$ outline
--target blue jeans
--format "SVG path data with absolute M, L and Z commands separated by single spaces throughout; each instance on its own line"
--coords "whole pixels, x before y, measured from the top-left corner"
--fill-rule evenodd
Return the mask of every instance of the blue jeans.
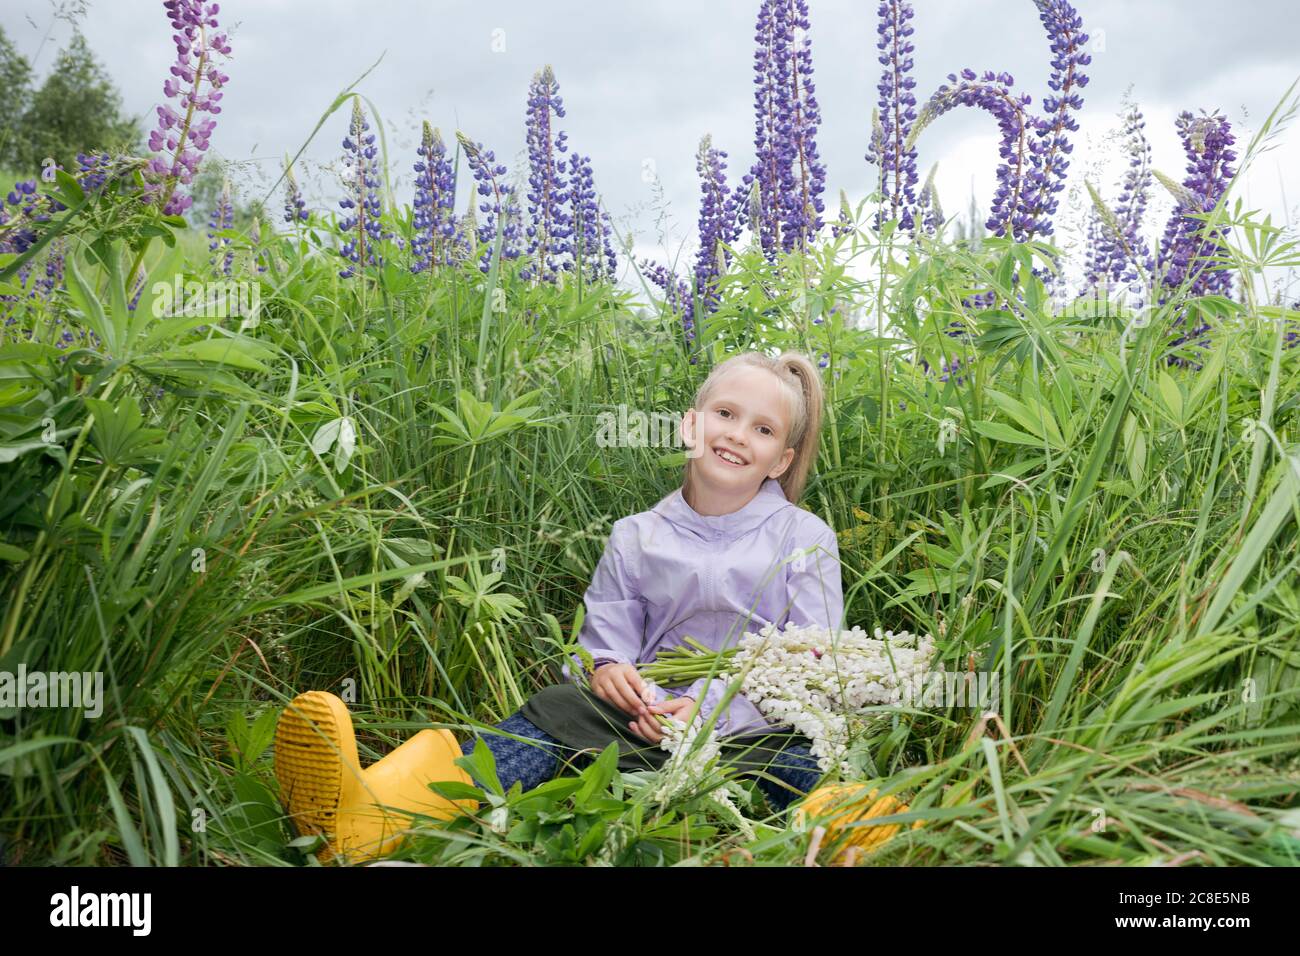
M 517 740 L 494 733 L 485 733 L 482 738 L 495 758 L 497 774 L 506 793 L 517 780 L 525 792 L 555 777 L 564 761 L 572 756 L 558 740 L 541 729 L 517 711 L 494 726 L 527 740 Z M 807 746 L 793 745 L 784 749 L 779 758 L 768 767 L 767 772 L 789 786 L 760 777 L 756 779 L 757 786 L 777 811 L 782 811 L 813 788 L 822 775 Z M 477 737 L 471 736 L 462 743 L 462 754 L 472 754 Z M 584 755 L 578 760 L 590 763 L 591 756 Z

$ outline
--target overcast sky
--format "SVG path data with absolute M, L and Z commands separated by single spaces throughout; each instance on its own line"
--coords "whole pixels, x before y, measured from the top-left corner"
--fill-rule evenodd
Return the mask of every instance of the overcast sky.
M 211 148 L 246 171 L 236 180 L 247 198 L 259 198 L 278 175 L 279 157 L 299 149 L 334 96 L 382 57 L 358 88 L 382 112 L 398 200 L 411 201 L 411 173 L 420 121 L 427 118 L 453 143 L 457 127 L 490 148 L 515 171 L 523 160 L 525 92 L 533 72 L 549 62 L 559 80 L 570 144 L 592 158 L 596 184 L 615 220 L 635 231 L 637 252 L 666 260 L 694 241 L 698 189 L 693 156 L 703 133 L 730 153 L 728 174 L 737 180 L 753 161 L 753 32 L 758 0 L 641 0 L 637 3 L 447 2 L 403 0 L 224 0 L 219 18 L 233 45 L 229 82 Z M 1068 185 L 1078 193 L 1085 173 L 1113 200 L 1120 172 L 1112 138 L 1127 89 L 1145 112 L 1156 167 L 1182 180 L 1185 164 L 1173 123 L 1179 110 L 1219 109 L 1231 119 L 1242 148 L 1300 72 L 1293 4 L 1281 0 L 1077 0 L 1094 56 Z M 833 216 L 840 188 L 855 202 L 867 194 L 875 177 L 864 158 L 880 69 L 875 57 L 876 0 L 809 0 L 814 73 L 822 114 L 818 143 L 827 171 L 827 215 Z M 1047 90 L 1050 52 L 1032 0 L 916 0 L 914 43 L 920 101 L 961 67 L 1010 71 L 1037 108 Z M 161 0 L 91 0 L 81 27 L 121 89 L 126 108 L 151 122 L 174 51 Z M 973 189 L 981 216 L 987 215 L 997 159 L 997 128 L 987 114 L 959 109 L 933 124 L 918 141 L 922 176 L 937 161 L 939 194 L 947 213 L 965 210 Z M 1282 223 L 1300 220 L 1300 130 L 1292 127 L 1254 167 L 1238 194 Z M 51 0 L 4 0 L 0 23 L 42 76 L 71 32 L 65 22 L 53 22 Z M 332 116 L 308 148 L 306 182 L 315 206 L 337 209 L 337 160 L 348 117 L 343 109 Z M 1077 194 L 1058 215 L 1058 238 L 1068 240 L 1080 209 Z M 1157 195 L 1148 231 L 1159 233 L 1171 202 Z M 660 215 L 648 168 L 658 175 L 667 209 Z M 464 210 L 469 188 L 463 179 L 457 209 Z

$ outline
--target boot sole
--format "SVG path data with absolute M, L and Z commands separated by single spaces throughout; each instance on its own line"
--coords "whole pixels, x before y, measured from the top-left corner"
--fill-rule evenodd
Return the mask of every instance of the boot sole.
M 337 817 L 343 793 L 345 773 L 360 774 L 351 719 L 343 702 L 334 695 L 318 690 L 298 695 L 282 713 L 276 729 L 275 770 L 282 796 L 299 835 L 320 834 L 327 842 L 327 860 L 339 853 Z

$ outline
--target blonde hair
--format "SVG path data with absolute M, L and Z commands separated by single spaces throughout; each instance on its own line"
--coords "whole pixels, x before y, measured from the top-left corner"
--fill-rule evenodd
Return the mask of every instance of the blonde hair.
M 808 473 L 818 453 L 824 401 L 822 384 L 819 372 L 807 356 L 799 352 L 787 351 L 775 358 L 759 351 L 750 351 L 732 356 L 714 367 L 697 392 L 692 406 L 699 412 L 724 376 L 732 371 L 750 367 L 760 368 L 773 373 L 785 388 L 790 425 L 786 446 L 795 448 L 795 454 L 789 466 L 778 479 L 787 499 L 794 504 L 799 504 L 807 479 Z M 691 459 L 688 458 L 684 467 L 683 494 L 689 502 L 691 495 Z

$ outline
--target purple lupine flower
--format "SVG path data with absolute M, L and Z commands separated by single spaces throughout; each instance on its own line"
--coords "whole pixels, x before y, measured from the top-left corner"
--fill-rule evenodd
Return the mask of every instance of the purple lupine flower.
M 748 225 L 756 236 L 766 256 L 771 257 L 780 243 L 778 197 L 780 178 L 780 151 L 779 132 L 781 120 L 779 113 L 780 94 L 778 90 L 778 4 L 770 0 L 761 0 L 755 34 L 757 48 L 755 54 L 755 138 L 756 158 L 751 170 L 741 179 L 745 188 L 753 185 L 753 191 L 746 190 L 751 201 L 747 210 Z
M 1150 272 L 1152 265 L 1151 253 L 1142 229 L 1152 178 L 1152 149 L 1144 134 L 1145 122 L 1142 113 L 1133 106 L 1126 116 L 1125 127 L 1126 137 L 1125 150 L 1129 158 L 1129 168 L 1124 177 L 1121 193 L 1116 206 L 1116 213 L 1120 226 L 1120 241 L 1116 244 L 1111 267 L 1112 276 L 1123 283 L 1137 280 L 1139 263 Z
M 944 215 L 934 182 L 937 169 L 937 163 L 930 170 L 917 198 L 912 228 L 914 232 L 934 237 L 944 223 Z
M 1053 69 L 1048 85 L 1053 92 L 1044 98 L 1045 118 L 1029 114 L 1030 96 L 1015 97 L 1009 88 L 1014 84 L 1010 74 L 987 71 L 980 78 L 969 68 L 948 77 L 952 86 L 942 85 L 926 104 L 913 127 L 912 137 L 938 116 L 957 105 L 979 106 L 996 116 L 1002 133 L 997 189 L 986 226 L 993 234 L 1022 242 L 1052 232 L 1051 216 L 1059 205 L 1056 196 L 1063 188 L 1068 162 L 1065 158 L 1073 148 L 1066 134 L 1079 128 L 1072 114 L 1080 109 L 1083 101 L 1076 91 L 1088 83 L 1080 68 L 1092 62 L 1083 48 L 1088 38 L 1082 31 L 1082 20 L 1067 0 L 1035 0 L 1051 44 Z
M 416 192 L 414 206 L 412 252 L 413 256 L 412 271 L 416 273 L 431 269 L 434 264 L 446 265 L 451 261 L 448 247 L 455 234 L 453 215 L 455 192 L 455 175 L 439 130 L 424 121 L 421 146 L 416 150 L 420 158 L 414 165 L 416 176 Z
M 111 158 L 106 152 L 93 151 L 89 153 L 77 152 L 78 171 L 75 178 L 87 194 L 98 190 L 103 187 L 107 179 L 107 174 L 112 164 Z
M 1132 283 L 1138 279 L 1140 266 L 1150 271 L 1152 264 L 1150 250 L 1141 228 L 1152 178 L 1151 147 L 1143 132 L 1145 124 L 1142 114 L 1135 106 L 1129 106 L 1124 117 L 1124 150 L 1128 158 L 1128 168 L 1122 180 L 1120 196 L 1113 213 L 1113 222 L 1107 222 L 1096 208 L 1091 209 L 1087 222 L 1087 260 L 1085 266 L 1085 281 L 1088 288 L 1104 286 L 1108 294 L 1111 282 Z
M 1300 345 L 1300 322 L 1295 319 L 1287 319 L 1284 326 L 1287 330 L 1284 334 L 1284 349 L 1289 349 Z M 1300 299 L 1290 305 L 1292 311 L 1300 312 Z
M 682 313 L 682 324 L 684 339 L 687 350 L 691 353 L 690 364 L 697 364 L 698 356 L 694 348 L 696 337 L 693 318 L 694 306 L 690 285 L 683 279 L 677 278 L 666 266 L 643 259 L 640 265 L 643 274 L 647 277 L 665 293 L 664 303 L 672 313 Z
M 963 386 L 966 376 L 970 374 L 968 366 L 974 361 L 974 356 L 968 355 L 964 357 L 954 357 L 944 363 L 938 368 L 939 374 L 938 379 L 939 383 L 946 383 L 952 378 L 953 383 L 958 387 Z M 931 374 L 932 368 L 928 362 L 923 358 L 918 362 L 927 375 Z M 955 374 L 965 369 L 962 375 Z
M 350 263 L 338 273 L 344 279 L 360 274 L 368 265 L 383 266 L 383 257 L 374 248 L 389 236 L 383 228 L 377 162 L 378 148 L 374 145 L 375 133 L 367 133 L 370 126 L 363 113 L 359 100 L 354 99 L 348 137 L 344 138 L 345 161 L 350 168 L 347 178 L 349 194 L 339 202 L 340 207 L 351 212 L 339 225 L 341 232 L 348 237 L 339 254 Z
M 54 292 L 63 283 L 66 251 L 66 238 L 61 236 L 54 238 L 49 247 L 49 252 L 45 261 L 45 276 L 37 280 L 37 289 L 42 298 L 49 299 Z
M 463 148 L 477 184 L 477 193 L 488 199 L 477 208 L 487 216 L 486 220 L 478 229 L 478 241 L 489 246 L 480 256 L 480 270 L 486 274 L 490 269 L 492 246 L 496 239 L 498 218 L 501 222 L 502 242 L 501 260 L 517 259 L 520 253 L 518 245 L 519 231 L 513 211 L 517 209 L 513 187 L 503 181 L 508 171 L 506 165 L 497 163 L 493 150 L 486 150 L 482 144 L 470 140 L 461 132 L 457 130 L 457 138 Z
M 146 274 L 142 269 L 137 275 L 132 296 L 128 303 L 128 308 L 131 312 L 135 310 L 141 297 L 145 284 Z M 199 331 L 205 331 L 207 326 L 201 326 Z
M 880 168 L 882 207 L 876 217 L 876 229 L 886 220 L 898 221 L 901 228 L 911 231 L 913 226 L 918 176 L 916 162 L 917 152 L 914 146 L 905 146 L 917 116 L 914 89 L 917 81 L 911 76 L 915 46 L 910 39 L 915 29 L 907 22 L 915 16 L 912 6 L 903 0 L 882 0 L 878 8 L 878 60 L 883 69 L 878 87 L 879 97 L 878 128 L 874 125 L 866 161 Z
M 784 60 L 779 59 L 778 114 L 782 119 L 780 128 L 781 148 L 779 164 L 782 218 L 781 237 L 783 251 L 806 250 L 809 241 L 819 233 L 823 225 L 821 215 L 825 207 L 821 195 L 824 190 L 825 168 L 819 160 L 816 137 L 820 119 L 820 109 L 815 93 L 813 74 L 809 15 L 807 0 L 784 0 L 778 6 L 778 23 L 781 29 L 777 48 L 785 52 Z
M 1011 90 L 1015 80 L 1010 74 L 987 71 L 980 77 L 971 69 L 964 69 L 960 74 L 948 74 L 949 84 L 942 84 L 924 106 L 917 125 L 923 126 L 957 106 L 970 106 L 986 110 L 996 119 L 1002 135 L 999 151 L 1003 161 L 997 169 L 998 186 L 986 227 L 998 235 L 1010 235 L 1018 241 L 1026 241 L 1032 218 L 1024 211 L 1022 200 L 1028 134 L 1033 121 L 1028 112 L 1031 97 L 1027 94 L 1016 97 Z
M 157 107 L 158 125 L 149 136 L 149 149 L 156 153 L 165 152 L 167 156 L 156 156 L 149 164 L 145 197 L 161 203 L 164 213 L 179 215 L 192 205 L 192 197 L 179 192 L 178 186 L 191 183 L 217 122 L 210 117 L 221 113 L 220 101 L 229 78 L 212 62 L 216 53 L 228 57 L 231 51 L 226 35 L 217 32 L 219 3 L 204 4 L 199 0 L 163 0 L 172 26 L 177 32 L 173 35 L 178 57 L 162 89 L 169 100 L 177 100 L 175 109 L 168 103 Z M 209 117 L 195 120 L 199 113 L 208 113 Z
M 1064 182 L 1069 163 L 1064 157 L 1073 151 L 1073 146 L 1066 133 L 1078 131 L 1078 122 L 1070 112 L 1082 109 L 1083 101 L 1076 91 L 1087 85 L 1089 79 L 1081 70 L 1092 58 L 1083 50 L 1089 38 L 1082 30 L 1082 18 L 1066 0 L 1034 0 L 1050 41 L 1052 55 L 1052 72 L 1047 85 L 1053 92 L 1044 97 L 1042 105 L 1046 115 L 1034 121 L 1035 136 L 1029 143 L 1029 167 L 1024 180 L 1024 192 L 1020 205 L 1025 221 L 1023 229 L 1026 239 L 1052 234 L 1053 228 L 1051 218 L 1058 206 L 1057 193 L 1064 189 Z
M 751 198 L 750 208 L 739 207 L 745 221 L 757 237 L 766 257 L 773 259 L 778 248 L 788 252 L 805 246 L 821 227 L 825 170 L 819 161 L 815 138 L 820 116 L 813 80 L 806 0 L 762 0 L 757 20 L 755 66 L 756 161 L 738 189 L 738 203 Z
M 526 116 L 526 134 L 530 171 L 527 196 L 530 223 L 526 231 L 528 242 L 526 252 L 529 260 L 520 272 L 521 279 L 539 278 L 543 281 L 554 282 L 566 254 L 571 251 L 572 221 L 568 210 L 563 158 L 555 155 L 567 151 L 566 132 L 562 131 L 553 139 L 551 114 L 563 119 L 565 112 L 553 69 L 549 65 L 536 73 L 530 85 Z
M 287 224 L 295 225 L 299 222 L 308 222 L 309 216 L 305 202 L 293 172 L 292 167 L 286 158 L 285 164 L 286 194 L 284 209 L 284 220 Z
M 1228 233 L 1225 225 L 1206 230 L 1204 221 L 1191 217 L 1214 210 L 1236 172 L 1231 165 L 1237 158 L 1231 147 L 1235 142 L 1229 120 L 1217 113 L 1197 117 L 1184 110 L 1175 121 L 1188 159 L 1187 173 L 1176 207 L 1167 224 L 1159 249 L 1156 265 L 1159 280 L 1164 292 L 1158 300 L 1162 303 L 1186 282 L 1191 296 L 1215 294 L 1231 296 L 1233 282 L 1232 273 L 1227 267 L 1211 262 L 1218 250 L 1218 242 Z M 1169 346 L 1174 349 L 1194 339 L 1198 348 L 1208 348 L 1210 326 L 1203 320 L 1198 327 L 1190 331 L 1184 327 Z M 1200 363 L 1170 354 L 1167 358 L 1169 363 L 1200 368 Z M 1186 312 L 1172 322 L 1175 329 L 1186 324 Z
M 570 154 L 568 173 L 568 192 L 570 199 L 570 215 L 573 226 L 573 247 L 574 265 L 584 281 L 613 280 L 617 272 L 617 262 L 612 243 L 613 230 L 609 214 L 600 208 L 594 182 L 590 157 L 580 155 L 576 151 Z
M 449 262 L 456 264 L 462 264 L 468 261 L 472 255 L 477 239 L 478 228 L 474 214 L 474 201 L 472 196 L 467 212 L 455 220 L 454 235 L 448 248 Z
M 697 170 L 701 183 L 701 199 L 698 225 L 699 244 L 694 271 L 695 290 L 701 305 L 706 313 L 712 313 L 717 305 L 716 282 L 729 266 L 732 254 L 722 245 L 734 245 L 739 238 L 738 213 L 738 196 L 728 189 L 725 176 L 727 152 L 713 148 L 711 136 L 706 134 L 702 139 L 697 154 Z
M 48 215 L 43 210 L 45 197 L 38 193 L 36 179 L 18 181 L 5 199 L 12 209 L 7 211 L 0 229 L 0 237 L 6 245 L 6 251 L 20 254 L 32 246 L 39 237 L 33 223 L 48 220 Z
M 1212 239 L 1227 232 L 1222 226 L 1207 238 L 1200 237 L 1204 222 L 1191 218 L 1189 214 L 1206 213 L 1213 209 L 1236 172 L 1231 165 L 1237 155 L 1230 147 L 1235 141 L 1228 120 L 1217 113 L 1196 117 L 1185 111 L 1179 115 L 1176 124 L 1188 159 L 1187 176 L 1182 183 L 1186 191 L 1169 220 L 1159 249 L 1159 263 L 1164 269 L 1161 281 L 1166 288 L 1177 288 L 1191 272 L 1196 261 L 1212 255 L 1216 247 Z M 1228 291 L 1231 286 L 1231 274 L 1225 269 L 1204 268 L 1194 273 L 1191 294 L 1198 295 Z
M 39 219 L 37 211 L 43 197 L 37 191 L 35 180 L 18 181 L 5 199 L 8 208 L 0 204 L 0 253 L 23 253 L 36 242 L 38 235 L 32 224 Z M 17 324 L 17 318 L 14 313 L 18 303 L 37 294 L 35 287 L 24 296 L 14 295 L 1 295 L 0 302 L 5 303 L 6 328 Z M 26 290 L 32 267 L 29 263 L 19 268 L 16 276 L 18 285 Z M 28 329 L 24 334 L 27 339 L 32 337 Z
M 223 184 L 221 193 L 212 211 L 208 225 L 209 251 L 214 254 L 210 257 L 210 265 L 224 275 L 229 275 L 234 256 L 230 238 L 217 235 L 217 230 L 230 230 L 233 226 L 233 206 L 231 200 L 229 183 L 227 179 Z M 222 248 L 226 250 L 223 258 L 221 252 Z
M 1107 274 L 1112 250 L 1113 241 L 1102 221 L 1101 216 L 1096 208 L 1090 208 L 1085 221 L 1084 293 L 1097 288 Z

